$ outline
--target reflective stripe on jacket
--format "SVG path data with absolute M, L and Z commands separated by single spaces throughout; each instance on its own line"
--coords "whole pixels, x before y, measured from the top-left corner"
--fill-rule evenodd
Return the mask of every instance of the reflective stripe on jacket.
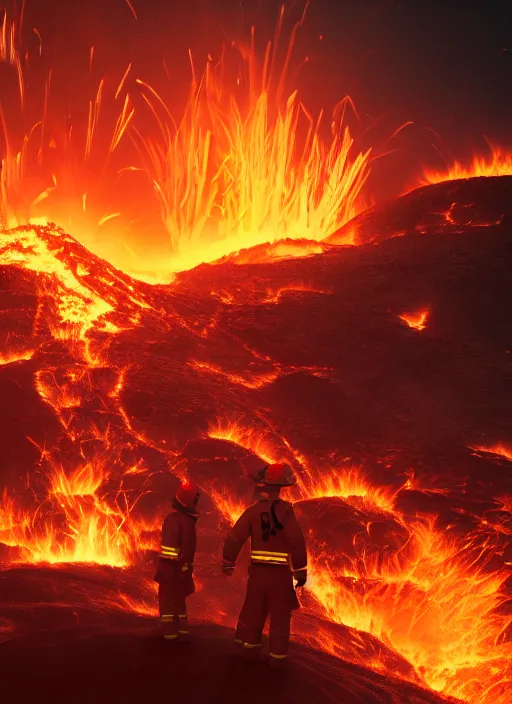
M 157 571 L 154 579 L 159 582 L 172 581 L 175 577 L 175 569 L 178 573 L 190 571 L 189 566 L 193 565 L 196 548 L 196 522 L 194 518 L 179 510 L 173 509 L 163 522 L 161 542 Z
M 225 565 L 234 564 L 245 541 L 250 537 L 251 541 L 251 564 L 286 565 L 291 566 L 294 571 L 307 568 L 307 553 L 305 539 L 292 506 L 289 502 L 268 498 L 261 498 L 243 513 L 233 527 L 226 538 L 223 553 L 223 561 Z

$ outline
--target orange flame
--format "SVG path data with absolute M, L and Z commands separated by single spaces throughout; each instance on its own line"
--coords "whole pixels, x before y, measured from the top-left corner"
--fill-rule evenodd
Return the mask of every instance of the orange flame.
M 140 150 L 162 208 L 162 215 L 181 269 L 216 259 L 229 252 L 276 239 L 297 238 L 323 239 L 344 224 L 358 212 L 361 192 L 369 173 L 369 151 L 351 158 L 353 140 L 347 127 L 342 127 L 347 100 L 339 104 L 333 124 L 332 141 L 328 147 L 320 140 L 319 121 L 314 121 L 293 92 L 272 121 L 271 84 L 267 63 L 261 79 L 257 74 L 256 55 L 253 44 L 247 56 L 242 56 L 249 66 L 247 90 L 251 97 L 249 110 L 243 114 L 236 97 L 227 97 L 221 62 L 216 68 L 208 65 L 201 83 L 193 82 L 187 110 L 176 132 L 167 124 L 171 118 L 164 109 L 163 119 L 158 116 L 157 105 L 162 106 L 163 102 L 149 85 L 139 82 L 150 94 L 146 101 L 155 115 L 162 130 L 163 144 L 145 140 L 139 133 Z M 207 234 L 213 226 L 214 209 L 221 213 L 216 235 Z M 299 122 L 305 118 L 307 127 L 304 143 L 299 143 Z M 170 163 L 180 167 L 169 170 Z
M 360 467 L 350 467 L 339 471 L 332 470 L 327 473 L 320 472 L 315 477 L 308 475 L 307 481 L 300 478 L 299 482 L 304 498 L 311 499 L 326 497 L 338 497 L 350 500 L 355 498 L 360 499 L 363 505 L 385 511 L 393 511 L 396 491 L 387 490 L 386 488 L 373 486 L 368 481 Z
M 18 548 L 20 556 L 15 561 L 35 563 L 44 562 L 53 564 L 81 562 L 123 567 L 133 563 L 135 554 L 143 542 L 141 534 L 160 529 L 160 517 L 149 523 L 133 520 L 130 515 L 141 494 L 130 504 L 127 494 L 120 490 L 112 498 L 101 494 L 101 488 L 110 475 L 103 465 L 97 462 L 90 462 L 67 475 L 63 469 L 55 467 L 49 477 L 46 498 L 35 511 L 22 509 L 5 491 L 0 512 L 0 541 L 6 545 Z
M 238 445 L 243 448 L 252 452 L 262 458 L 265 462 L 270 463 L 280 461 L 280 452 L 277 440 L 269 432 L 259 431 L 252 428 L 246 427 L 236 421 L 220 420 L 215 426 L 211 427 L 208 433 L 209 437 L 228 441 Z
M 491 152 L 490 157 L 474 156 L 472 163 L 468 167 L 456 161 L 444 172 L 426 171 L 424 179 L 424 184 L 433 184 L 451 180 L 462 179 L 467 179 L 477 177 L 483 177 L 508 176 L 512 175 L 512 153 L 507 152 L 496 146 L 490 144 Z
M 478 452 L 482 452 L 495 454 L 500 456 L 508 460 L 512 461 L 512 449 L 505 446 L 501 444 L 497 444 L 492 446 L 477 446 L 470 448 Z
M 19 561 L 37 563 L 90 562 L 122 567 L 131 563 L 130 556 L 134 548 L 132 534 L 123 532 L 122 527 L 126 517 L 121 510 L 111 508 L 104 500 L 97 498 L 95 494 L 70 494 L 54 488 L 49 506 L 40 505 L 39 511 L 45 511 L 42 515 L 20 509 L 6 493 L 3 497 L 3 505 L 0 511 L 0 541 L 7 545 L 17 547 L 20 551 Z M 49 518 L 52 503 L 56 518 Z M 64 476 L 64 490 L 71 490 Z
M 25 361 L 30 360 L 33 356 L 35 352 L 34 350 L 29 350 L 22 352 L 14 352 L 10 353 L 0 354 L 0 366 L 10 364 L 19 361 Z
M 187 268 L 260 243 L 287 238 L 307 238 L 320 241 L 351 219 L 362 207 L 361 194 L 369 173 L 370 150 L 354 155 L 354 141 L 346 125 L 345 112 L 353 105 L 348 97 L 341 101 L 333 114 L 331 140 L 327 144 L 321 137 L 321 115 L 315 119 L 308 112 L 294 91 L 284 98 L 283 93 L 298 24 L 292 31 L 283 66 L 277 79 L 277 51 L 283 23 L 283 6 L 273 44 L 269 42 L 263 64 L 259 65 L 253 32 L 249 47 L 233 45 L 234 60 L 246 68 L 246 76 L 234 86 L 229 85 L 224 56 L 217 65 L 209 62 L 202 78 L 197 81 L 193 65 L 189 100 L 177 127 L 164 102 L 149 84 L 138 78 L 135 82 L 143 102 L 153 114 L 160 133 L 159 139 L 149 138 L 137 128 L 135 111 L 128 92 L 114 126 L 105 163 L 130 130 L 144 167 L 123 166 L 117 173 L 146 172 L 160 206 L 161 220 L 168 233 L 174 257 L 167 271 Z M 91 247 L 91 233 L 122 214 L 119 210 L 98 216 L 89 207 L 88 186 L 94 184 L 92 150 L 101 126 L 106 84 L 103 78 L 89 103 L 81 172 L 63 167 L 76 161 L 78 147 L 69 132 L 64 141 L 53 134 L 44 114 L 18 150 L 12 146 L 7 125 L 3 123 L 7 151 L 3 161 L 0 209 L 7 227 L 61 220 L 64 207 L 74 235 Z M 32 163 L 31 146 L 36 129 L 42 136 L 37 158 L 48 175 L 48 186 L 27 204 L 26 179 L 28 166 Z M 16 25 L 4 20 L 0 58 L 19 68 L 21 104 L 24 72 L 16 42 Z M 45 145 L 62 150 L 57 174 L 47 166 Z M 131 64 L 118 83 L 114 101 L 124 92 Z M 47 107 L 50 80 L 45 89 L 45 112 Z M 65 183 L 72 184 L 72 200 L 66 190 Z M 121 267 L 128 266 L 125 253 Z
M 238 500 L 229 493 L 229 491 L 221 491 L 212 487 L 209 491 L 210 496 L 221 513 L 229 524 L 233 525 L 238 519 L 247 507 L 246 503 Z
M 508 618 L 499 615 L 498 608 L 505 599 L 498 594 L 508 575 L 475 570 L 472 560 L 461 555 L 457 547 L 428 525 L 416 524 L 406 560 L 386 562 L 366 578 L 367 588 L 362 591 L 350 587 L 351 580 L 358 580 L 358 575 L 335 573 L 328 569 L 313 567 L 312 589 L 331 620 L 372 634 L 390 644 L 413 664 L 428 686 L 445 694 L 460 697 L 467 701 L 486 702 L 486 690 L 495 692 L 495 701 L 506 702 L 506 687 L 505 665 L 512 652 L 510 645 L 503 647 L 496 643 L 496 634 L 506 629 Z

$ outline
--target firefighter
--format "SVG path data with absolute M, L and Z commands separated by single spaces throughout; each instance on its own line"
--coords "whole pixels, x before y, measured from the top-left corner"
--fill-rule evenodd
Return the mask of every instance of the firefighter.
M 246 475 L 255 483 L 253 491 L 252 504 L 256 503 L 262 498 L 261 491 L 265 491 L 265 486 L 263 479 L 268 466 L 268 464 L 262 464 L 260 460 L 255 466 L 253 462 L 251 467 L 245 469 Z M 238 619 L 235 631 L 235 637 L 234 641 L 236 646 L 243 646 L 244 642 L 243 637 L 243 627 L 246 617 L 246 615 L 243 608 Z M 229 569 L 225 571 L 229 575 Z
M 224 544 L 222 571 L 229 576 L 233 574 L 237 557 L 246 540 L 251 537 L 251 555 L 246 597 L 239 619 L 235 638 L 243 643 L 243 654 L 248 659 L 259 659 L 262 646 L 262 634 L 266 619 L 270 615 L 269 638 L 270 645 L 269 664 L 276 669 L 286 664 L 292 611 L 300 607 L 293 584 L 295 578 L 297 587 L 304 587 L 307 579 L 307 555 L 305 539 L 291 504 L 278 498 L 281 487 L 294 485 L 296 479 L 290 467 L 284 464 L 271 464 L 266 467 L 260 485 L 255 488 L 255 502 L 242 514 L 229 533 Z
M 200 495 L 199 489 L 194 484 L 184 483 L 178 490 L 173 501 L 171 513 L 166 517 L 162 528 L 161 549 L 158 560 L 158 565 L 154 580 L 159 584 L 158 591 L 159 609 L 163 633 L 166 640 L 175 640 L 180 636 L 188 636 L 188 618 L 185 600 L 195 589 L 193 577 L 193 564 L 196 547 L 196 523 L 198 516 L 197 506 Z

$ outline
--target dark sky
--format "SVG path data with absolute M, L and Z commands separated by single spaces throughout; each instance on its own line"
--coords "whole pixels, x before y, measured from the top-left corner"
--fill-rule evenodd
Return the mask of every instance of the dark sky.
M 430 145 L 436 139 L 425 127 L 431 128 L 441 135 L 447 157 L 452 151 L 461 159 L 467 158 L 473 148 L 485 149 L 484 135 L 503 146 L 512 146 L 512 2 L 499 0 L 312 0 L 296 47 L 297 61 L 307 54 L 311 58 L 300 74 L 301 95 L 314 111 L 322 107 L 328 109 L 347 92 L 352 96 L 366 126 L 369 116 L 390 133 L 402 123 L 410 119 L 416 126 L 403 134 L 392 145 L 409 153 L 401 159 L 440 160 Z M 165 57 L 177 77 L 173 92 L 183 94 L 189 77 L 187 49 L 191 47 L 200 67 L 209 51 L 217 55 L 221 41 L 244 37 L 253 22 L 263 40 L 272 35 L 280 0 L 131 0 L 139 19 L 135 20 L 124 0 L 26 0 L 25 31 L 37 26 L 43 36 L 46 62 L 60 67 L 63 90 L 76 91 L 75 63 L 87 64 L 88 46 L 95 44 L 99 64 L 116 66 L 117 75 L 130 60 L 140 76 L 151 80 L 156 71 L 161 73 L 161 57 Z M 303 0 L 288 0 L 287 27 L 300 15 Z

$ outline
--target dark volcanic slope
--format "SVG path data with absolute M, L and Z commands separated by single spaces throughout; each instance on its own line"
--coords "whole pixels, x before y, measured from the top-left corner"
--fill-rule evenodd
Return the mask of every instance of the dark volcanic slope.
M 298 638 L 353 662 L 422 683 L 479 704 L 492 692 L 495 704 L 510 702 L 507 676 L 511 656 L 507 575 L 511 563 L 512 331 L 507 310 L 512 299 L 511 248 L 512 178 L 438 184 L 364 213 L 351 224 L 363 245 L 307 247 L 308 256 L 268 261 L 272 248 L 242 254 L 179 275 L 171 286 L 151 286 L 133 280 L 94 256 L 57 228 L 24 228 L 0 234 L 0 384 L 1 424 L 0 488 L 6 490 L 0 517 L 0 557 L 4 562 L 87 561 L 123 567 L 138 565 L 147 579 L 152 569 L 141 559 L 157 545 L 157 531 L 168 500 L 186 468 L 205 490 L 196 574 L 203 600 L 196 614 L 222 624 L 234 623 L 243 584 L 243 572 L 229 591 L 217 578 L 219 543 L 227 526 L 251 496 L 243 467 L 270 459 L 289 461 L 298 473 L 297 510 L 308 530 L 313 575 L 297 627 Z M 21 613 L 10 604 L 4 611 L 7 639 L 23 633 Z M 393 701 L 391 684 L 381 701 Z M 6 570 L 7 584 L 16 578 Z
M 263 663 L 245 664 L 235 657 L 231 631 L 220 626 L 194 622 L 191 627 L 191 640 L 187 643 L 167 643 L 162 640 L 153 619 L 102 607 L 96 614 L 85 609 L 83 601 L 67 590 L 66 584 L 85 581 L 90 591 L 102 593 L 101 574 L 94 574 L 87 568 L 81 576 L 78 567 L 59 572 L 54 583 L 56 604 L 40 604 L 37 610 L 37 628 L 0 645 L 0 676 L 2 684 L 2 703 L 11 704 L 34 699 L 62 704 L 70 702 L 137 702 L 150 700 L 183 701 L 193 704 L 208 702 L 212 704 L 258 704 L 263 700 L 294 704 L 298 702 L 327 702 L 351 704 L 440 704 L 445 700 L 416 686 L 372 672 L 364 668 L 297 645 L 292 647 L 293 661 L 288 673 L 274 673 Z M 15 601 L 29 603 L 33 597 L 18 579 Z M 7 579 L 0 573 L 3 600 L 8 595 L 5 590 Z M 108 580 L 103 585 L 104 592 L 110 587 Z M 30 574 L 24 584 L 32 584 Z M 44 583 L 48 576 L 41 571 Z M 6 611 L 2 603 L 0 614 Z
M 510 222 L 510 194 L 512 186 L 512 175 L 501 177 L 483 177 L 452 181 L 421 187 L 395 200 L 379 204 L 364 212 L 326 239 L 326 243 L 343 243 L 350 232 L 357 243 L 380 242 L 387 238 L 415 233 L 430 234 L 435 232 L 462 233 L 475 228 L 486 228 L 494 224 Z
M 509 440 L 512 328 L 504 311 L 511 298 L 511 231 L 505 222 L 478 227 L 459 226 L 449 229 L 430 224 L 427 235 L 414 232 L 392 240 L 393 227 L 386 229 L 388 220 L 416 220 L 429 190 L 423 190 L 387 206 L 379 245 L 337 248 L 320 255 L 273 264 L 204 266 L 180 276 L 180 289 L 192 293 L 212 291 L 233 302 L 219 311 L 215 326 L 220 336 L 234 337 L 256 353 L 249 362 L 263 371 L 275 366 L 265 361 L 272 360 L 296 375 L 284 376 L 250 395 L 270 407 L 295 393 L 288 430 L 307 452 L 308 428 L 314 426 L 319 450 L 353 453 L 355 444 L 383 443 L 394 446 L 410 443 L 443 447 Z M 439 184 L 432 198 L 448 202 L 458 194 L 475 200 L 480 192 L 481 211 L 497 189 L 502 215 L 512 196 L 512 179 L 478 179 L 475 183 Z M 430 313 L 425 331 L 411 329 L 397 316 L 426 309 Z M 221 363 L 226 371 L 243 373 L 238 354 L 220 351 L 216 361 L 211 350 L 208 361 Z M 337 438 L 331 444 L 326 436 Z

